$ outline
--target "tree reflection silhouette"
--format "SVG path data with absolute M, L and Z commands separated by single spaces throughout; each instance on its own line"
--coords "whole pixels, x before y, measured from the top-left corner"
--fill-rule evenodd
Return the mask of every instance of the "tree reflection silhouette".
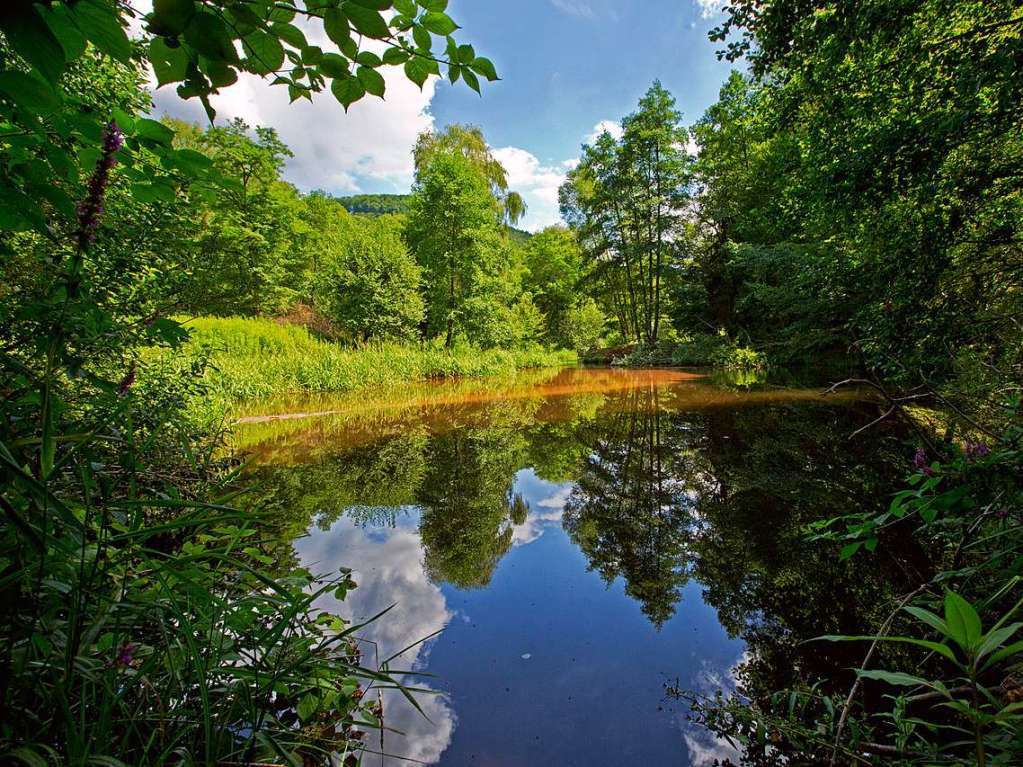
M 527 443 L 522 430 L 507 428 L 465 430 L 434 437 L 427 448 L 427 471 L 417 500 L 422 509 L 420 531 L 424 548 L 424 562 L 431 579 L 447 581 L 461 588 L 477 588 L 487 585 L 498 562 L 511 546 L 513 533 L 511 519 L 516 513 L 520 514 L 512 488 L 515 474 L 526 463 Z
M 625 582 L 625 593 L 639 601 L 643 612 L 658 628 L 674 614 L 683 587 L 689 579 L 688 552 L 693 536 L 692 503 L 683 474 L 679 470 L 689 458 L 682 448 L 688 436 L 682 423 L 661 411 L 657 387 L 624 392 L 627 403 L 618 403 L 610 417 L 594 422 L 588 430 L 590 449 L 565 508 L 563 524 L 571 539 L 581 548 L 592 568 L 609 584 L 621 576 Z

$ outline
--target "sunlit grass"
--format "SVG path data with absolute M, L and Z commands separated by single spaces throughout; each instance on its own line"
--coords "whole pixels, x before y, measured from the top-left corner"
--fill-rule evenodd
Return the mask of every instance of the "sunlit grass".
M 213 393 L 235 401 L 290 393 L 343 392 L 368 387 L 433 379 L 464 377 L 492 377 L 512 374 L 521 369 L 562 366 L 576 362 L 575 352 L 545 350 L 541 348 L 480 350 L 465 346 L 449 350 L 428 344 L 378 343 L 352 348 L 317 338 L 303 327 L 282 324 L 266 319 L 201 317 L 186 322 L 193 338 L 186 347 L 186 354 L 208 354 L 210 364 L 209 381 Z

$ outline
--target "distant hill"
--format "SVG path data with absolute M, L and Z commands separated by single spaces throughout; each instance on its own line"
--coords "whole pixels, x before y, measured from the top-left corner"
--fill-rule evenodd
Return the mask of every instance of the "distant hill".
M 351 213 L 374 215 L 404 213 L 408 212 L 410 195 L 404 194 L 363 194 L 335 198 Z
M 410 194 L 360 194 L 334 198 L 352 214 L 376 215 L 408 213 Z M 529 232 L 509 226 L 507 228 L 510 239 L 517 244 L 523 244 L 532 236 Z
M 506 226 L 510 238 L 513 242 L 519 245 L 523 244 L 531 238 L 532 234 L 528 232 L 511 226 Z

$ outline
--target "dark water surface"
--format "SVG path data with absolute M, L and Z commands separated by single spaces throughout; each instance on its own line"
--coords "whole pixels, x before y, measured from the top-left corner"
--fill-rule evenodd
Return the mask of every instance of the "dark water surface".
M 841 628 L 872 599 L 871 586 L 845 572 L 831 553 L 805 544 L 800 525 L 886 492 L 888 480 L 880 475 L 885 436 L 854 453 L 845 437 L 877 412 L 856 391 L 823 398 L 820 390 L 719 382 L 678 371 L 565 370 L 523 374 L 513 384 L 445 383 L 343 398 L 254 404 L 251 410 L 303 417 L 248 418 L 237 438 L 253 457 L 285 530 L 295 537 L 294 557 L 317 573 L 352 567 L 359 586 L 338 610 L 359 620 L 395 603 L 394 609 L 363 632 L 366 659 L 385 658 L 440 630 L 439 634 L 405 652 L 395 665 L 431 674 L 421 682 L 439 694 L 421 698 L 428 720 L 399 699 L 386 701 L 384 722 L 405 735 L 387 733 L 381 750 L 422 763 L 449 765 L 708 765 L 735 752 L 687 720 L 688 704 L 665 695 L 666 684 L 709 694 L 733 690 L 740 668 L 748 690 L 766 689 L 816 662 L 797 640 Z M 402 759 L 372 756 L 364 764 L 413 764 Z

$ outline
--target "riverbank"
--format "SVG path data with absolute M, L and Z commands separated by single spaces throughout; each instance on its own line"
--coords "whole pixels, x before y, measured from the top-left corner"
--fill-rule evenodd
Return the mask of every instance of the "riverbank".
M 688 336 L 647 346 L 632 344 L 592 350 L 584 355 L 583 361 L 589 364 L 599 364 L 629 367 L 705 367 L 729 370 L 758 371 L 767 369 L 769 365 L 767 354 L 741 345 L 724 335 L 694 334 Z
M 519 349 L 480 349 L 461 347 L 450 350 L 427 344 L 380 343 L 354 348 L 319 338 L 302 326 L 282 324 L 270 319 L 231 317 L 227 318 L 199 317 L 184 323 L 193 337 L 185 347 L 184 358 L 189 364 L 199 361 L 206 365 L 206 379 L 211 397 L 231 401 L 300 393 L 348 392 L 359 388 L 458 377 L 494 377 L 512 374 L 521 369 L 556 367 L 575 364 L 578 358 L 574 352 L 548 350 L 538 347 Z

